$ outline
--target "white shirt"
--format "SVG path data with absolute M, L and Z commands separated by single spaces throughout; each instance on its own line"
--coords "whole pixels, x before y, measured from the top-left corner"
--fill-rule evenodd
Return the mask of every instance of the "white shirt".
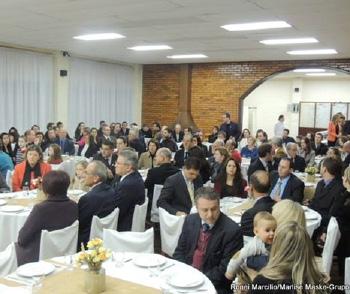
M 88 148 L 89 148 L 89 144 L 85 144 L 81 152 L 81 156 L 85 156 L 85 154 Z
M 134 172 L 132 171 L 122 176 L 120 182 L 119 183 L 123 181 L 123 179 L 132 173 Z
M 279 121 L 275 124 L 274 129 L 274 136 L 278 137 L 282 137 L 283 135 L 283 131 L 285 128 L 284 123 L 280 121 Z

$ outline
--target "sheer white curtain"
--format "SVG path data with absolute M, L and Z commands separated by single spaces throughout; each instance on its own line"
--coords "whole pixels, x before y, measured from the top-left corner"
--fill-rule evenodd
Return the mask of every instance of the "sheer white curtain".
M 130 66 L 107 63 L 75 58 L 72 57 L 70 66 L 69 109 L 69 128 L 71 132 L 74 131 L 77 125 L 80 121 L 84 121 L 88 127 L 98 126 L 100 120 L 104 120 L 108 122 L 117 122 L 126 121 L 131 122 L 136 119 L 135 106 L 136 101 L 134 93 L 134 69 Z
M 42 129 L 46 129 L 46 125 L 48 121 L 53 119 L 53 60 L 52 55 L 37 53 L 21 50 L 4 48 L 0 48 L 0 131 L 7 131 L 11 126 L 15 126 L 22 133 L 34 124 L 38 124 Z

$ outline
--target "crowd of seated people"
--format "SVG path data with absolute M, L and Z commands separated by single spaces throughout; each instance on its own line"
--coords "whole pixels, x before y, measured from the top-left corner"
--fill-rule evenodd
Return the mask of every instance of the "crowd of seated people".
M 219 293 L 228 293 L 230 281 L 225 277 L 226 267 L 232 256 L 242 248 L 242 235 L 256 237 L 259 224 L 254 222 L 255 216 L 262 212 L 271 213 L 277 223 L 276 239 L 282 247 L 287 246 L 281 239 L 297 238 L 308 248 L 312 241 L 316 250 L 322 248 L 330 217 L 336 217 L 343 233 L 338 250 L 340 269 L 343 273 L 345 256 L 350 256 L 349 229 L 350 153 L 350 139 L 342 128 L 343 121 L 340 115 L 329 123 L 336 135 L 330 133 L 325 144 L 322 133 L 310 134 L 293 138 L 288 129 L 283 128 L 280 137 L 269 138 L 264 130 L 258 129 L 253 137 L 253 130 L 245 129 L 241 132 L 238 124 L 232 121 L 229 113 L 224 113 L 221 126 L 214 126 L 211 134 L 205 139 L 201 130 L 195 131 L 177 124 L 172 129 L 155 122 L 150 126 L 144 124 L 140 130 L 135 122 L 129 126 L 127 122 L 108 124 L 102 120 L 98 128 L 89 127 L 83 122 L 78 123 L 72 139 L 61 123 L 49 123 L 44 134 L 36 124 L 21 136 L 14 127 L 0 135 L 0 192 L 42 188 L 54 207 L 55 197 L 60 197 L 67 202 L 67 188 L 87 191 L 77 204 L 72 211 L 69 224 L 62 221 L 61 216 L 57 216 L 52 228 L 71 224 L 75 218 L 79 220 L 79 241 L 87 243 L 93 215 L 104 217 L 118 207 L 119 211 L 118 231 L 130 231 L 135 205 L 145 202 L 145 188 L 147 188 L 149 200 L 148 216 L 151 208 L 154 185 L 163 185 L 157 205 L 174 215 L 188 215 L 174 257 L 203 271 L 212 281 Z M 52 165 L 60 164 L 66 155 L 74 155 L 92 159 L 90 163 L 84 160 L 76 162 L 75 175 L 58 195 L 47 185 L 56 185 L 52 179 Z M 254 199 L 254 206 L 243 213 L 240 228 L 217 208 L 220 198 L 231 196 Z M 317 185 L 313 199 L 309 201 L 304 200 L 304 182 L 293 173 L 302 171 L 311 166 L 318 168 L 321 178 Z M 284 271 L 289 273 L 282 281 L 287 284 L 294 283 L 294 273 L 304 269 L 283 268 L 271 274 L 275 261 L 267 260 L 264 267 L 254 283 L 274 283 L 274 278 Z M 322 216 L 321 226 L 315 231 L 312 240 L 305 240 L 305 216 L 300 204 L 307 205 Z M 17 251 L 34 250 L 35 254 L 29 259 L 23 254 L 24 262 L 37 260 L 37 238 L 22 230 L 18 239 Z M 274 240 L 268 255 L 283 259 Z M 219 242 L 207 252 L 203 250 L 211 238 L 218 238 Z M 13 170 L 12 188 L 5 182 L 8 172 Z M 243 159 L 251 160 L 245 177 L 243 173 Z M 143 180 L 137 169 L 148 169 L 147 177 Z M 40 211 L 34 209 L 27 221 L 31 222 Z M 322 278 L 319 273 L 307 277 L 311 281 Z M 198 214 L 191 215 L 192 206 L 197 206 Z M 55 174 L 59 180 L 66 181 L 64 174 Z M 201 188 L 206 183 L 214 188 Z M 298 260 L 292 251 L 291 260 Z M 291 229 L 288 234 L 284 231 L 283 227 Z M 50 205 L 41 205 L 41 210 Z M 322 155 L 322 161 L 315 160 Z M 44 185 L 45 179 L 50 182 Z

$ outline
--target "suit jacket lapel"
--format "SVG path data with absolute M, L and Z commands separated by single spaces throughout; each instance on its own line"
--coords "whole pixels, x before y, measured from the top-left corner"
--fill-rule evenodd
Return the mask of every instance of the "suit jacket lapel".
M 184 192 L 184 198 L 188 205 L 189 203 L 191 207 L 192 205 L 192 203 L 191 198 L 189 194 L 186 182 L 182 173 L 181 171 L 179 174 L 180 180 L 180 182 L 182 186 L 182 188 Z
M 222 214 L 220 214 L 220 216 L 215 225 L 210 231 L 211 235 L 209 239 L 208 244 L 206 249 L 206 253 L 204 257 L 203 263 L 203 267 L 206 262 L 210 254 L 212 254 L 214 248 L 218 248 L 217 244 L 221 241 L 221 236 L 223 235 L 219 232 L 220 228 L 220 224 L 222 216 Z
M 193 256 L 193 254 L 197 246 L 199 236 L 201 228 L 201 219 L 198 214 L 198 216 L 195 222 L 193 236 L 193 242 L 191 242 L 190 255 Z

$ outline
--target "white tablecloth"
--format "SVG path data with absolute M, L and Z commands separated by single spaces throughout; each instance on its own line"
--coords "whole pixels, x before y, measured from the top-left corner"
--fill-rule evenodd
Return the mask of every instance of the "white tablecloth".
M 348 286 L 349 288 L 345 292 L 346 294 L 350 294 L 350 261 L 350 257 L 347 257 L 345 261 L 345 269 L 344 284 Z

